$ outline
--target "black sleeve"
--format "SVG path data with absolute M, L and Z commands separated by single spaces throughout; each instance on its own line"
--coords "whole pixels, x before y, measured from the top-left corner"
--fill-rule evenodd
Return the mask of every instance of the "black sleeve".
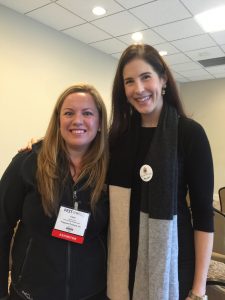
M 15 156 L 3 175 L 0 182 L 0 298 L 7 295 L 8 286 L 9 256 L 10 244 L 12 237 L 17 221 L 21 218 L 22 212 L 23 201 L 25 193 L 25 187 L 23 182 L 21 169 L 24 160 L 27 154 L 28 153 L 20 153 Z
M 208 232 L 213 232 L 214 229 L 213 224 L 213 197 L 214 183 L 213 164 L 211 151 L 208 139 L 204 130 L 200 124 L 192 120 L 185 118 L 182 123 L 183 127 L 183 144 L 185 156 L 185 165 L 186 175 L 190 198 L 190 201 L 193 219 L 193 229 Z

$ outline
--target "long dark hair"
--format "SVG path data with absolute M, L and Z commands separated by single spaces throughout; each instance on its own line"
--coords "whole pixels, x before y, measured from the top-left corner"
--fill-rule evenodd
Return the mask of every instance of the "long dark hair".
M 159 54 L 157 50 L 151 46 L 146 44 L 135 44 L 129 46 L 122 54 L 118 63 L 117 70 L 114 79 L 112 93 L 112 108 L 110 121 L 109 138 L 109 142 L 111 147 L 117 138 L 121 137 L 128 129 L 130 127 L 132 120 L 135 122 L 140 122 L 140 114 L 135 111 L 129 104 L 126 97 L 125 92 L 123 76 L 123 71 L 125 66 L 131 61 L 138 58 L 143 60 L 152 66 L 160 78 L 164 77 L 167 78 L 167 82 L 166 93 L 163 97 L 164 101 L 175 107 L 179 115 L 185 116 L 185 114 L 177 88 L 175 81 L 167 65 Z

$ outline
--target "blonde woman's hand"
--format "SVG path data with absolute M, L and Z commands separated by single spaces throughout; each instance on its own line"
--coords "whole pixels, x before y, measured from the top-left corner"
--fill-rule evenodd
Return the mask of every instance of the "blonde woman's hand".
M 31 151 L 32 149 L 32 145 L 36 143 L 42 139 L 32 138 L 30 139 L 32 140 L 29 140 L 26 146 L 19 149 L 18 152 Z

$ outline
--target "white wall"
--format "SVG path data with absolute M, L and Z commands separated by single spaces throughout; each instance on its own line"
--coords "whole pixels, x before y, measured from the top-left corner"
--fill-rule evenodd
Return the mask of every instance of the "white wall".
M 214 164 L 215 184 L 215 188 L 214 190 L 215 194 L 218 194 L 218 189 L 223 186 L 225 186 L 225 79 L 218 79 L 214 80 L 209 80 L 180 84 L 180 90 L 185 107 L 187 112 L 190 116 L 201 124 L 204 128 L 208 136 L 212 151 Z
M 85 81 L 94 85 L 101 93 L 105 101 L 109 113 L 110 107 L 110 99 L 111 87 L 117 61 L 112 57 L 105 54 L 50 28 L 0 5 L 0 150 L 0 177 L 12 158 L 20 147 L 24 146 L 31 137 L 40 137 L 44 135 L 52 110 L 54 104 L 58 96 L 66 87 L 75 82 Z
M 110 92 L 117 61 L 113 58 L 103 53 L 37 22 L 25 16 L 19 14 L 0 5 L 0 128 L 0 177 L 10 161 L 19 148 L 25 145 L 30 138 L 43 136 L 55 101 L 61 91 L 73 82 L 84 81 L 94 84 L 104 97 L 109 112 L 110 110 Z M 213 155 L 215 176 L 215 193 L 219 192 L 218 188 L 225 185 L 225 123 L 224 119 L 225 111 L 225 79 L 211 80 L 180 84 L 179 89 L 188 114 L 202 124 L 206 131 L 211 145 Z

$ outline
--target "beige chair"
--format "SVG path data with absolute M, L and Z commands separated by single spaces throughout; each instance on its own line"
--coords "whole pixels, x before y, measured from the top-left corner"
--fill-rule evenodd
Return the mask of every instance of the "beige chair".
M 214 225 L 215 229 L 214 240 L 213 252 L 209 270 L 207 284 L 207 292 L 209 300 L 225 300 L 225 214 L 214 208 Z
M 221 212 L 225 214 L 225 187 L 223 187 L 219 189 L 218 194 L 219 194 L 220 206 Z

